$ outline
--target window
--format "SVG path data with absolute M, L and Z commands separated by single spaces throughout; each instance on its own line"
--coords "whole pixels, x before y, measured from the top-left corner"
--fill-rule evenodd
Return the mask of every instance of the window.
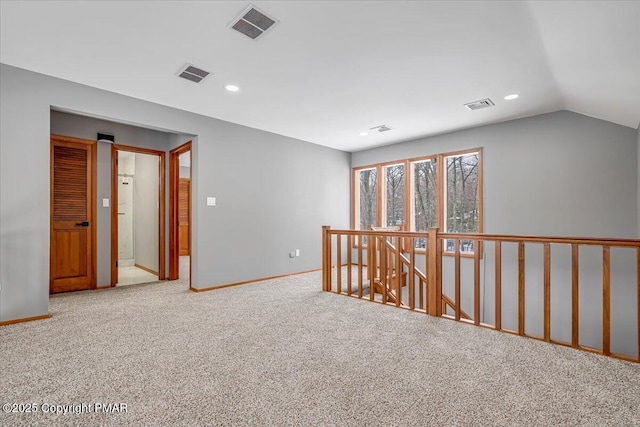
M 479 200 L 478 196 L 479 180 L 479 153 L 469 153 L 465 154 L 445 157 L 446 161 L 446 188 L 445 195 L 446 199 L 445 210 L 446 223 L 444 228 L 445 232 L 460 233 L 474 233 L 479 232 Z M 473 242 L 464 240 L 460 242 L 460 252 L 473 252 Z M 454 251 L 454 240 L 447 240 L 446 251 Z
M 413 175 L 412 174 L 413 189 L 412 206 L 410 211 L 412 219 L 411 230 L 414 231 L 425 232 L 431 227 L 437 227 L 437 158 L 413 162 L 411 164 Z M 426 239 L 416 239 L 415 244 L 416 248 L 426 248 Z
M 389 227 L 394 226 L 402 226 L 405 222 L 405 210 L 404 206 L 405 202 L 405 164 L 398 164 L 384 167 L 385 175 L 385 226 Z
M 369 225 L 380 226 L 403 226 L 403 230 L 425 232 L 432 227 L 437 227 L 442 231 L 454 233 L 473 233 L 482 232 L 482 148 L 452 153 L 448 153 L 387 163 L 354 168 L 354 225 L 361 230 L 367 229 Z M 461 241 L 460 250 L 464 253 L 473 253 L 473 241 Z M 426 239 L 415 239 L 415 248 L 426 248 Z M 453 240 L 446 242 L 445 251 L 454 251 Z
M 358 172 L 359 190 L 358 209 L 359 227 L 360 230 L 366 230 L 369 225 L 377 226 L 377 172 L 376 167 L 372 169 L 366 169 Z

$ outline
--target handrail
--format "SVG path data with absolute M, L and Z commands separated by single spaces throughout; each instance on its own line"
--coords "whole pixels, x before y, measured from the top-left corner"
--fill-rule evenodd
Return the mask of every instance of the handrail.
M 640 239 L 517 235 L 469 233 L 443 233 L 434 227 L 425 232 L 377 230 L 339 230 L 324 226 L 323 231 L 323 290 L 378 302 L 494 329 L 640 363 Z M 612 248 L 620 248 L 625 251 L 634 250 L 634 264 L 623 271 L 623 277 L 630 278 L 630 271 L 635 270 L 637 303 L 637 347 L 634 356 L 629 355 L 627 338 L 623 344 L 624 354 L 612 352 L 612 328 L 620 327 L 619 320 L 612 324 L 611 314 L 612 302 L 621 299 L 620 293 L 612 298 L 612 293 L 632 289 L 627 286 L 612 286 Z M 580 259 L 582 246 L 600 247 L 602 272 L 602 327 L 601 344 L 583 344 L 584 332 L 580 334 L 580 319 L 593 309 L 580 311 L 580 305 L 594 303 L 580 300 Z M 570 272 L 570 301 L 554 302 L 554 307 L 570 311 L 571 341 L 567 342 L 554 339 L 551 332 L 558 322 L 556 315 L 553 326 L 551 312 L 552 288 L 551 261 L 552 247 L 570 246 L 570 265 L 565 266 Z M 525 292 L 527 285 L 525 249 L 530 246 L 542 248 L 542 257 L 540 290 L 542 294 L 542 315 L 530 317 L 524 298 L 532 291 Z M 488 263 L 484 268 L 494 268 L 493 291 L 495 316 L 492 325 L 481 321 L 486 313 L 487 299 L 480 286 L 491 286 L 481 274 L 481 263 Z M 516 298 L 514 309 L 505 313 L 516 313 L 517 330 L 509 330 L 503 327 L 509 320 L 503 318 L 503 306 L 510 302 L 503 299 L 503 293 L 510 290 Z M 443 259 L 446 254 L 449 259 L 444 269 L 450 273 L 453 266 L 453 281 L 448 282 L 455 292 L 454 299 L 443 293 Z M 517 259 L 503 257 L 503 243 L 516 243 Z M 517 277 L 513 283 L 503 283 L 502 270 L 510 265 Z M 473 284 L 462 287 L 462 267 L 472 269 Z M 542 336 L 531 334 L 530 321 L 541 318 Z M 471 241 L 475 250 L 471 252 L 460 250 L 465 241 Z M 472 315 L 462 309 L 463 302 L 474 309 Z M 424 260 L 424 266 L 416 261 L 417 254 Z M 365 295 L 365 284 L 369 282 L 369 294 Z M 367 236 L 367 244 L 357 238 Z M 586 339 L 593 341 L 593 330 Z M 346 238 L 346 253 L 341 249 Z M 559 287 L 556 276 L 552 285 Z M 624 328 L 629 329 L 627 315 Z M 357 292 L 351 287 L 357 282 Z M 592 251 L 585 256 L 595 256 Z M 346 282 L 346 292 L 341 287 Z M 346 266 L 346 281 L 343 275 Z M 447 250 L 442 249 L 446 241 Z M 416 247 L 419 238 L 420 248 Z
M 488 234 L 482 233 L 448 233 L 438 232 L 438 238 L 449 239 L 495 241 L 509 242 L 546 243 L 560 244 L 603 245 L 621 247 L 635 247 L 640 248 L 640 239 L 616 238 L 580 237 L 545 236 L 523 235 Z M 364 230 L 329 229 L 329 233 L 333 235 L 368 236 L 409 237 L 427 238 L 428 232 L 414 232 L 400 231 L 396 232 L 386 231 L 379 232 Z

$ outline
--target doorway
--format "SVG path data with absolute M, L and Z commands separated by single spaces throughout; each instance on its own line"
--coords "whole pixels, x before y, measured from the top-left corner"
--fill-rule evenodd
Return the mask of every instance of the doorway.
M 122 286 L 164 280 L 165 270 L 164 259 L 165 255 L 164 206 L 165 153 L 161 151 L 113 144 L 112 149 L 112 164 L 111 259 L 112 263 L 111 274 L 111 286 Z
M 170 201 L 169 276 L 169 280 L 188 280 L 190 289 L 192 288 L 191 281 L 192 230 L 192 177 L 191 166 L 192 154 L 191 147 L 193 142 L 189 141 L 170 152 Z
M 92 141 L 55 135 L 51 135 L 50 140 L 50 195 L 50 294 L 61 292 L 96 289 L 96 232 L 95 217 L 97 175 L 96 170 L 97 154 L 96 141 Z

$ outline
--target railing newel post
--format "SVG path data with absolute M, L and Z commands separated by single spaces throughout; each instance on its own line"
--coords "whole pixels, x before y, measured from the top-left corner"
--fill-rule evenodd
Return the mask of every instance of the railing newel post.
M 519 241 L 518 244 L 518 335 L 525 335 L 525 276 L 525 241 Z
M 331 262 L 328 258 L 329 252 L 328 254 L 327 248 L 330 243 L 329 232 L 331 226 L 322 226 L 322 258 L 323 256 L 322 265 L 322 287 L 324 291 L 328 291 L 329 287 L 328 283 L 330 282 L 330 266 L 327 270 L 327 264 Z
M 440 316 L 442 312 L 440 301 L 438 299 L 438 249 L 438 228 L 433 227 L 428 229 L 428 238 L 427 249 L 428 259 L 427 263 L 428 267 L 427 276 L 427 314 L 434 316 Z
M 603 295 L 602 302 L 603 306 L 602 310 L 603 322 L 602 320 L 603 330 L 603 342 L 602 346 L 603 354 L 607 356 L 611 354 L 611 318 L 610 314 L 611 300 L 611 289 L 610 250 L 610 246 L 603 246 L 602 289 Z
M 347 295 L 351 297 L 352 291 L 352 235 L 346 235 L 347 241 L 347 284 L 348 288 L 347 289 Z
M 342 293 L 342 252 L 341 248 L 342 242 L 342 234 L 338 233 L 336 236 L 336 270 L 337 292 L 338 294 Z
M 483 241 L 479 240 L 475 240 L 473 244 L 474 246 L 474 313 L 474 324 L 479 327 L 480 323 L 481 311 L 480 292 L 480 284 L 481 280 L 480 275 L 480 262 L 482 251 Z
M 572 257 L 572 348 L 579 348 L 580 344 L 579 343 L 579 245 L 575 243 L 571 243 Z

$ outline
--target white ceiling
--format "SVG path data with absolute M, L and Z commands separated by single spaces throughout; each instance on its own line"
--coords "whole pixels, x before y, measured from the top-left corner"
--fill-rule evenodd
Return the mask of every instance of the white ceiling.
M 252 3 L 280 22 L 255 42 L 229 28 L 229 24 L 251 3 L 247 1 L 188 2 L 184 1 L 29 1 L 1 1 L 0 62 L 197 113 L 347 151 L 351 151 L 526 116 L 566 109 L 634 128 L 640 123 L 640 1 L 468 1 L 257 1 Z M 176 77 L 177 71 L 188 62 L 213 73 L 198 85 Z M 497 104 L 493 108 L 469 112 L 462 104 L 488 97 Z M 395 129 L 390 132 L 360 136 L 360 132 L 383 123 Z M 239 93 L 228 93 L 222 86 L 233 82 L 242 88 Z M 505 102 L 503 96 L 519 92 L 520 99 Z

